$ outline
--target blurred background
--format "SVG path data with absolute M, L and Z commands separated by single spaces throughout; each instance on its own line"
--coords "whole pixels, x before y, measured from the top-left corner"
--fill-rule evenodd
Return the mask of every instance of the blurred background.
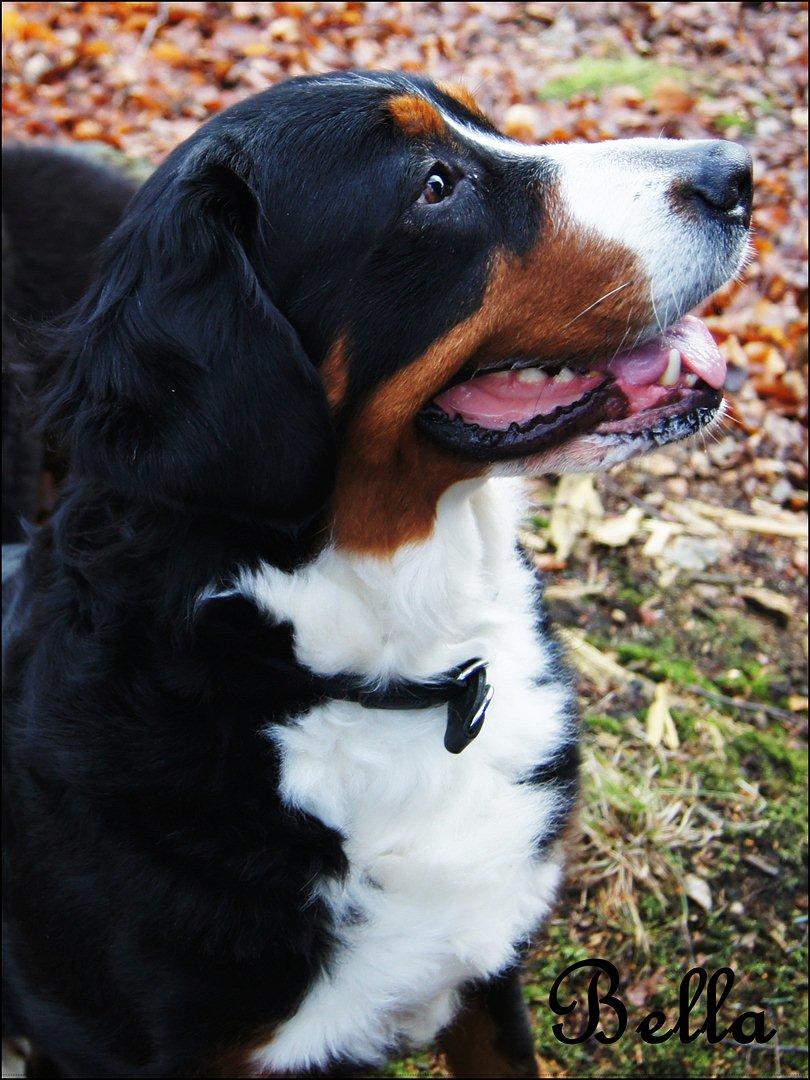
M 807 443 L 807 3 L 494 3 L 7 3 L 3 5 L 3 129 L 6 140 L 68 143 L 112 162 L 138 180 L 213 113 L 290 75 L 359 67 L 398 69 L 463 83 L 506 133 L 525 141 L 596 140 L 628 136 L 727 137 L 747 144 L 755 160 L 754 260 L 705 310 L 729 362 L 730 415 L 723 427 L 694 442 L 638 460 L 607 476 L 538 479 L 522 540 L 546 578 L 549 603 L 580 674 L 585 743 L 583 804 L 566 894 L 528 964 L 527 988 L 539 1050 L 549 1075 L 726 1076 L 807 1075 L 806 1025 Z M 564 1047 L 553 1038 L 547 996 L 564 965 L 587 956 L 604 956 L 619 966 L 632 1019 L 675 1002 L 681 973 L 694 964 L 733 966 L 739 976 L 727 1013 L 763 1007 L 778 1036 L 764 1046 L 709 1045 L 703 1040 L 647 1046 L 630 1032 L 619 1044 Z M 444 1075 L 430 1055 L 397 1064 L 392 1076 Z

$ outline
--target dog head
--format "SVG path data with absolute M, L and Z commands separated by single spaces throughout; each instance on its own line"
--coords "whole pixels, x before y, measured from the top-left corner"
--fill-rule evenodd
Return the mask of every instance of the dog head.
M 734 143 L 635 139 L 616 143 L 527 146 L 500 136 L 465 92 L 400 75 L 355 73 L 300 79 L 279 85 L 220 114 L 172 154 L 141 190 L 107 252 L 105 273 L 75 316 L 72 357 L 51 412 L 69 426 L 76 468 L 140 496 L 295 525 L 327 511 L 337 541 L 358 550 L 389 551 L 430 531 L 437 499 L 451 484 L 495 471 L 565 471 L 600 468 L 697 430 L 721 409 L 724 363 L 706 328 L 687 313 L 738 270 L 745 255 L 751 198 L 751 159 Z

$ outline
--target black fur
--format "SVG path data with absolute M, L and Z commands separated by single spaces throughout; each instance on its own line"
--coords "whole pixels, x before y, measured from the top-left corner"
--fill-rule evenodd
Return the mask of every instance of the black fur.
M 476 161 L 478 180 L 430 230 L 413 204 L 437 150 L 405 139 L 381 107 L 389 95 L 417 87 L 472 122 L 461 107 L 422 81 L 397 76 L 338 76 L 284 83 L 221 114 L 175 151 L 138 192 L 105 250 L 101 275 L 52 342 L 62 369 L 44 418 L 66 440 L 74 466 L 58 511 L 32 542 L 6 635 L 6 865 L 13 867 L 5 891 L 7 1031 L 28 1036 L 65 1076 L 172 1076 L 213 1073 L 218 1060 L 291 1014 L 328 957 L 332 930 L 323 904 L 306 901 L 312 881 L 346 872 L 341 837 L 314 818 L 287 810 L 279 798 L 277 753 L 259 731 L 312 705 L 303 689 L 263 668 L 268 653 L 290 663 L 290 628 L 266 626 L 246 604 L 197 601 L 261 559 L 290 570 L 319 550 L 340 447 L 341 426 L 331 421 L 317 367 L 342 333 L 353 341 L 348 412 L 385 378 L 478 305 L 493 245 L 522 250 L 537 230 L 537 203 L 496 162 Z
M 521 986 L 519 969 L 512 967 L 483 985 L 480 990 L 484 1005 L 495 1026 L 496 1034 L 496 1047 L 511 1064 L 516 1076 L 537 1076 L 537 1067 L 534 1052 L 534 1041 Z
M 2 276 L 2 378 L 3 406 L 2 539 L 5 544 L 23 538 L 21 520 L 35 514 L 43 445 L 34 428 L 34 401 L 51 374 L 47 358 L 36 346 L 31 331 L 48 319 L 63 314 L 80 297 L 90 283 L 98 248 L 118 223 L 135 186 L 122 175 L 73 152 L 52 147 L 9 145 L 2 150 Z

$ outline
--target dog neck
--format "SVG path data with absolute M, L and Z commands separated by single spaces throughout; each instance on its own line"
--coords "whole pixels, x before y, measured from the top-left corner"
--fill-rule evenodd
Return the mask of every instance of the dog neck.
M 434 528 L 426 540 L 404 545 L 390 556 L 358 555 L 331 545 L 306 567 L 289 574 L 264 564 L 241 575 L 237 588 L 276 620 L 289 622 L 293 628 L 297 660 L 316 672 L 329 675 L 351 671 L 375 683 L 397 678 L 424 680 L 473 656 L 485 656 L 499 624 L 508 620 L 515 593 L 509 584 L 518 560 L 515 549 L 517 527 L 523 508 L 522 483 L 504 478 L 456 483 L 439 501 Z

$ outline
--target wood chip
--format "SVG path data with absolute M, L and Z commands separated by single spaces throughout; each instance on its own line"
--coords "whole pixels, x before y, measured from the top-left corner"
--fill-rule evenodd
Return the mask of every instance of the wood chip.
M 546 551 L 548 547 L 547 541 L 543 538 L 532 532 L 527 529 L 522 529 L 518 531 L 518 538 L 521 545 L 527 550 L 541 552 Z
M 780 872 L 778 866 L 753 853 L 743 855 L 743 860 L 762 872 L 773 877 L 778 877 Z
M 740 596 L 748 602 L 761 609 L 776 614 L 786 622 L 795 615 L 795 604 L 791 599 L 777 592 L 766 588 L 749 586 L 738 589 Z
M 638 459 L 634 464 L 635 468 L 649 475 L 660 477 L 669 477 L 677 475 L 680 467 L 676 460 L 669 454 L 657 452 Z
M 683 532 L 683 526 L 679 523 L 661 520 L 651 520 L 646 524 L 650 535 L 642 550 L 643 556 L 652 557 L 660 555 L 670 541 L 672 537 Z
M 684 502 L 672 500 L 668 500 L 664 505 L 663 509 L 666 514 L 682 523 L 690 534 L 698 536 L 716 536 L 722 534 L 722 529 L 696 509 L 694 501 L 689 500 Z
M 564 581 L 545 587 L 543 594 L 544 599 L 551 600 L 562 600 L 567 601 L 580 599 L 587 596 L 603 594 L 606 588 L 606 581 L 589 582 Z
M 747 514 L 740 511 L 704 503 L 691 499 L 687 505 L 698 514 L 720 523 L 723 527 L 761 534 L 800 539 L 806 539 L 808 534 L 808 520 L 806 514 L 793 514 L 793 520 L 788 519 L 782 510 L 780 517 Z

